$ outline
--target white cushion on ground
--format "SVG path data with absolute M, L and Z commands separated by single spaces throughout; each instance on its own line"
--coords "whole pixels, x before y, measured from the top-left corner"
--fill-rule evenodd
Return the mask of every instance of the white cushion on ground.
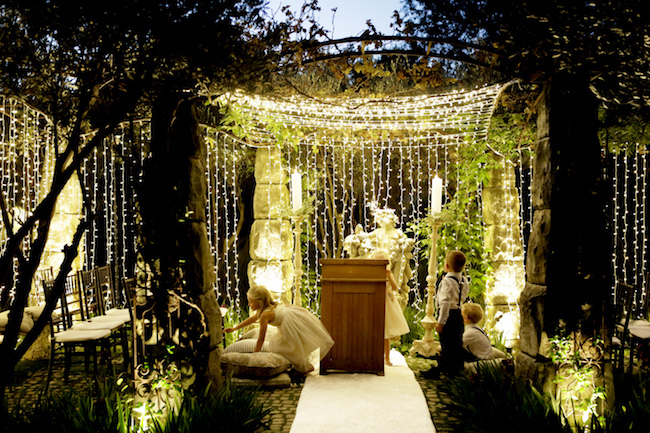
M 287 370 L 291 364 L 285 357 L 279 354 L 266 352 L 246 353 L 239 353 L 234 352 L 221 354 L 221 366 L 224 373 L 236 376 L 265 377 L 271 377 L 279 374 Z
M 57 333 L 54 336 L 55 341 L 60 343 L 77 342 L 89 341 L 98 340 L 110 336 L 112 330 L 106 329 L 102 329 L 98 330 L 68 330 Z
M 492 354 L 493 358 L 507 358 L 507 355 L 502 351 L 494 347 L 492 347 Z
M 223 353 L 234 353 L 232 352 L 241 353 L 250 353 L 254 352 L 257 343 L 257 339 L 248 339 L 244 340 L 240 340 L 231 344 L 224 349 Z M 268 352 L 268 346 L 269 342 L 265 341 L 262 346 L 261 352 Z

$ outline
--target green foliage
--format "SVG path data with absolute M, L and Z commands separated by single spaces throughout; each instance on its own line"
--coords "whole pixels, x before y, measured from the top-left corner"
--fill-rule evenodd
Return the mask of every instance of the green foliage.
M 30 403 L 19 404 L 20 410 L 16 409 L 9 414 L 7 423 L 0 425 L 0 431 L 8 433 L 28 432 L 35 433 L 122 433 L 129 432 L 130 414 L 133 407 L 133 401 L 127 388 L 121 381 L 115 382 L 110 380 L 98 383 L 97 388 L 88 387 L 92 390 L 90 394 L 79 393 L 70 391 L 59 394 L 52 394 L 40 400 L 34 405 Z
M 478 373 L 470 376 L 461 376 L 449 382 L 447 386 L 451 400 L 452 412 L 458 419 L 462 419 L 462 430 L 478 433 L 492 433 L 496 431 L 503 433 L 514 432 L 542 433 L 571 432 L 562 416 L 552 410 L 552 398 L 541 393 L 526 381 L 515 377 L 513 373 L 489 364 L 481 364 L 478 369 Z
M 488 142 L 491 148 L 500 154 L 509 161 L 514 162 L 518 160 L 521 155 L 520 152 L 529 153 L 528 147 L 536 140 L 536 126 L 533 121 L 529 119 L 530 115 L 526 113 L 527 109 L 523 112 L 510 112 L 492 117 L 488 134 Z
M 236 106 L 224 107 L 221 111 L 222 116 L 221 121 L 221 128 L 232 133 L 234 135 L 243 139 L 245 139 L 250 128 L 250 119 Z
M 319 276 L 314 269 L 307 269 L 305 265 L 302 270 L 307 271 L 303 274 L 301 296 L 302 294 L 302 305 L 311 312 L 320 317 L 320 293 Z
M 400 336 L 400 342 L 395 347 L 399 352 L 405 355 L 407 354 L 413 343 L 413 341 L 421 339 L 424 335 L 425 331 L 421 323 L 421 322 L 425 315 L 424 311 L 420 311 L 408 305 L 403 312 L 409 327 L 409 331 L 407 334 Z
M 558 397 L 560 410 L 565 411 L 568 419 L 576 426 L 599 423 L 603 423 L 604 419 L 599 413 L 599 407 L 604 404 L 607 396 L 603 387 L 597 385 L 598 381 L 599 369 L 589 359 L 585 359 L 581 354 L 579 348 L 581 344 L 593 344 L 602 346 L 602 341 L 595 339 L 585 339 L 578 333 L 573 333 L 567 336 L 559 335 L 550 337 L 549 341 L 551 345 L 551 359 L 557 368 L 557 374 L 555 382 L 560 390 Z
M 252 433 L 268 426 L 262 420 L 270 413 L 270 409 L 265 409 L 256 399 L 258 391 L 234 386 L 227 379 L 223 386 L 214 393 L 208 388 L 197 394 L 186 393 L 178 410 L 171 412 L 165 420 L 155 418 L 150 430 L 154 433 L 193 433 L 197 432 L 224 433 L 236 432 L 241 433 Z
M 493 328 L 487 330 L 492 346 L 507 354 L 508 354 L 508 349 L 506 345 L 506 340 L 505 336 L 503 332 L 498 332 Z
M 229 309 L 227 313 L 223 318 L 224 324 L 224 328 L 233 327 L 242 321 L 248 318 L 248 309 L 242 307 L 241 311 L 233 311 L 235 310 L 234 306 Z M 225 345 L 228 346 L 236 341 L 239 337 L 239 335 L 243 332 L 240 330 L 234 332 L 228 333 L 223 333 L 223 337 L 225 341 Z
M 650 144 L 650 126 L 648 121 L 647 114 L 641 113 L 624 108 L 612 109 L 608 109 L 600 108 L 599 115 L 600 126 L 598 132 L 599 140 L 602 146 L 606 148 L 608 152 L 617 153 L 623 151 L 630 155 L 634 155 L 638 152 L 644 152 Z
M 451 250 L 462 250 L 467 257 L 466 273 L 471 280 L 470 289 L 470 297 L 475 300 L 480 299 L 485 292 L 492 268 L 491 264 L 488 260 L 488 251 L 484 244 L 484 226 L 479 191 L 481 185 L 488 180 L 489 171 L 498 166 L 494 159 L 490 158 L 483 145 L 475 142 L 469 142 L 459 148 L 459 153 L 454 159 L 457 166 L 448 172 L 448 196 L 441 215 L 442 225 L 438 230 L 439 236 L 436 253 L 439 275 L 443 272 L 443 262 L 447 252 Z M 433 219 L 427 218 L 410 226 L 409 231 L 417 233 L 422 253 L 420 260 L 428 260 L 430 252 L 430 237 Z
M 615 407 L 610 411 L 605 414 L 605 423 L 596 425 L 591 429 L 596 433 L 602 432 L 604 433 L 623 432 L 638 433 L 647 432 L 650 421 L 650 373 L 646 370 L 637 375 L 633 376 L 624 374 L 620 377 L 615 378 L 615 384 L 617 397 Z
M 89 386 L 91 393 L 66 392 L 59 394 L 52 394 L 40 400 L 34 405 L 26 402 L 7 413 L 6 421 L 0 424 L 0 433 L 121 433 L 142 432 L 142 426 L 132 421 L 132 414 L 135 407 L 131 390 L 120 382 L 106 381 L 100 383 L 95 387 Z M 251 433 L 266 427 L 264 420 L 270 411 L 257 402 L 258 391 L 250 388 L 238 388 L 231 384 L 230 380 L 226 380 L 223 386 L 214 392 L 208 388 L 198 393 L 184 392 L 183 400 L 176 412 L 171 412 L 161 418 L 159 414 L 150 414 L 151 423 L 147 430 L 155 433 L 234 432 Z
M 592 417 L 587 424 L 570 426 L 567 418 L 562 415 L 559 402 L 549 395 L 541 392 L 526 381 L 503 369 L 488 365 L 481 365 L 476 375 L 459 377 L 445 385 L 452 401 L 452 409 L 456 417 L 463 420 L 462 431 L 471 431 L 476 433 L 509 432 L 538 432 L 557 433 L 584 431 L 599 433 L 632 432 L 637 433 L 646 432 L 650 421 L 650 375 L 646 370 L 633 377 L 629 375 L 615 377 L 616 399 L 614 407 L 601 418 Z

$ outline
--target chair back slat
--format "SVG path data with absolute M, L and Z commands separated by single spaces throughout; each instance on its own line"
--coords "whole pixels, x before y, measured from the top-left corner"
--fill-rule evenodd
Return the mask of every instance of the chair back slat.
M 52 313 L 51 318 L 51 326 L 53 331 L 59 331 L 64 329 L 64 314 L 63 307 L 61 299 L 59 299 Z M 47 280 L 43 280 L 41 283 L 46 300 L 48 299 L 54 288 L 55 280 L 53 279 L 49 279 Z
M 626 333 L 629 326 L 630 319 L 634 308 L 633 302 L 634 303 L 636 288 L 634 285 L 627 284 L 622 281 L 617 281 L 616 294 L 617 300 L 616 304 L 617 314 L 617 324 L 622 320 L 624 321 L 623 326 L 624 333 Z
M 100 299 L 102 303 L 104 312 L 112 308 L 116 308 L 115 293 L 114 295 L 115 290 L 112 269 L 111 264 L 95 268 L 96 282 Z
M 67 276 L 65 282 L 64 295 L 62 299 L 63 310 L 65 322 L 65 326 L 70 327 L 75 323 L 85 320 L 83 301 L 83 296 L 82 296 L 79 282 L 80 278 L 78 273 L 74 273 Z
M 83 271 L 80 271 L 80 277 L 81 291 L 85 309 L 85 317 L 90 318 L 104 314 L 103 302 L 100 301 L 101 299 L 97 283 L 96 272 L 93 270 L 87 270 Z

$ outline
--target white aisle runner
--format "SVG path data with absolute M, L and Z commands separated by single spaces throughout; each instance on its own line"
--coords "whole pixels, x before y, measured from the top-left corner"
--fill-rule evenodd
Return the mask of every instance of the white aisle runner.
M 413 432 L 418 433 L 435 433 L 427 403 L 420 387 L 402 355 L 395 351 L 391 351 L 391 361 L 394 365 L 385 367 L 385 376 L 378 376 L 374 374 L 336 373 L 321 375 L 316 371 L 307 377 L 298 402 L 296 416 L 291 427 L 290 433 L 383 433 Z

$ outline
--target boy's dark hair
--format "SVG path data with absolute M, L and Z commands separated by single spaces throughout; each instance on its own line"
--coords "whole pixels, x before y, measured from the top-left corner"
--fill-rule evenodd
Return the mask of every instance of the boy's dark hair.
M 452 271 L 455 272 L 462 272 L 464 268 L 466 261 L 466 257 L 463 252 L 456 250 L 452 250 L 447 255 L 447 260 Z

